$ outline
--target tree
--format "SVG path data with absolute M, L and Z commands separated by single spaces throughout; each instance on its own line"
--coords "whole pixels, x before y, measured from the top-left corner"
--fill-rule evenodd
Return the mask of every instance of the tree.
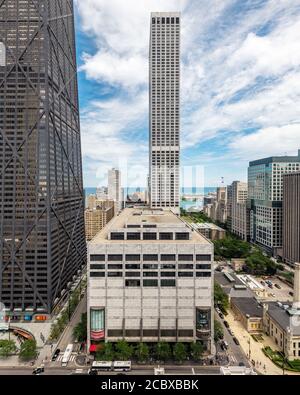
M 165 361 L 171 358 L 171 349 L 169 344 L 165 342 L 159 342 L 156 347 L 156 353 L 158 360 Z
M 148 360 L 149 358 L 149 349 L 147 345 L 148 344 L 143 343 L 139 343 L 136 350 L 136 357 L 139 362 L 144 362 Z
M 226 259 L 239 258 L 244 258 L 248 257 L 251 251 L 251 247 L 250 243 L 237 239 L 231 236 L 230 236 L 223 239 L 214 241 L 215 253 L 216 256 L 218 256 L 222 257 Z
M 87 313 L 83 313 L 81 317 L 81 322 L 79 322 L 73 331 L 73 336 L 77 341 L 82 342 L 86 341 L 87 339 Z
M 177 362 L 182 363 L 185 359 L 186 361 L 187 355 L 186 348 L 184 344 L 182 343 L 176 343 L 175 347 L 174 348 L 174 352 L 173 350 L 174 357 Z
M 221 324 L 218 320 L 215 320 L 214 323 L 214 338 L 215 342 L 224 338 L 224 332 L 223 328 Z
M 229 300 L 228 295 L 224 292 L 222 288 L 219 284 L 215 282 L 214 287 L 214 301 L 215 305 L 219 307 L 225 315 L 226 313 L 227 315 L 227 311 L 229 308 Z
M 112 343 L 104 343 L 101 350 L 96 352 L 96 360 L 111 361 L 115 358 L 115 352 Z
M 125 360 L 123 361 L 129 360 L 131 359 L 134 352 L 133 347 L 130 345 L 124 340 L 120 340 L 116 345 L 116 352 L 120 360 Z
M 201 360 L 202 357 L 204 352 L 204 348 L 202 344 L 203 343 L 197 342 L 193 343 L 191 343 L 191 347 L 190 345 L 191 351 L 191 355 L 194 361 L 198 361 Z
M 267 274 L 268 275 L 274 275 L 276 272 L 277 268 L 277 264 L 274 262 L 268 257 L 264 255 L 261 251 L 256 249 L 246 260 L 246 271 L 252 274 L 259 275 Z
M 35 359 L 37 355 L 37 345 L 35 340 L 25 340 L 21 345 L 19 356 L 20 358 L 24 360 L 28 360 Z
M 0 356 L 5 358 L 16 353 L 17 352 L 17 348 L 15 342 L 12 340 L 0 340 Z

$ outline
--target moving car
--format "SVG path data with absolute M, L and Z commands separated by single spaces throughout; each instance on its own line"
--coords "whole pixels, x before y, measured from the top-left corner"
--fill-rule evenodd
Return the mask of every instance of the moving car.
M 44 373 L 44 367 L 39 367 L 35 369 L 34 369 L 32 373 L 34 375 L 39 375 L 43 373 Z
M 56 349 L 52 357 L 52 361 L 56 361 L 56 359 L 57 359 L 59 355 L 61 350 L 59 348 L 57 349 Z

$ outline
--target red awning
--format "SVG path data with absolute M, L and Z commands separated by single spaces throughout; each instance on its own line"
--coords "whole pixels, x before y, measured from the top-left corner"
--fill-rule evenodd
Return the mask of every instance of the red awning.
M 97 345 L 90 345 L 90 352 L 96 352 L 97 350 Z

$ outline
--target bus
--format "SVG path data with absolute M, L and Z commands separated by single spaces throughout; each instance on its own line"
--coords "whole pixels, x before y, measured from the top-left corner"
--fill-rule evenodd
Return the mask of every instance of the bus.
M 131 371 L 131 361 L 114 361 L 113 366 L 113 370 L 117 372 L 120 372 Z
M 63 356 L 62 361 L 62 367 L 66 367 L 67 366 L 72 354 L 73 350 L 73 344 L 69 344 L 66 349 Z
M 91 370 L 100 371 L 112 371 L 113 367 L 113 363 L 110 361 L 95 361 L 92 363 L 92 367 Z

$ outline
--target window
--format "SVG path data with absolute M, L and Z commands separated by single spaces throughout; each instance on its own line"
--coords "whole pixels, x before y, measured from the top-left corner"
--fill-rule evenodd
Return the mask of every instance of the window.
M 148 330 L 143 330 L 143 336 L 146 337 L 158 337 L 158 330 L 146 329 Z
M 193 277 L 193 272 L 179 272 L 178 275 L 180 277 Z
M 161 286 L 164 287 L 175 287 L 176 285 L 176 280 L 172 280 L 169 279 L 165 280 L 161 280 Z
M 90 277 L 105 277 L 105 272 L 90 272 Z
M 180 261 L 193 261 L 193 255 L 189 254 L 188 255 L 186 254 L 179 254 L 178 259 Z
M 111 234 L 111 240 L 123 240 L 125 239 L 124 234 L 125 233 L 121 233 L 113 232 Z
M 141 276 L 141 272 L 126 272 L 125 275 L 127 277 L 139 277 Z
M 192 269 L 194 268 L 193 264 L 179 264 L 178 267 L 180 269 Z
M 173 233 L 167 232 L 161 232 L 163 233 L 159 233 L 159 239 L 162 240 L 173 240 Z
M 121 270 L 123 269 L 123 265 L 121 264 L 108 264 L 108 269 L 112 270 L 117 269 L 121 269 Z
M 211 272 L 197 272 L 196 275 L 198 277 L 211 277 Z
M 160 267 L 161 265 L 161 269 L 176 269 L 176 265 L 174 264 L 161 264 Z
M 91 264 L 90 267 L 91 270 L 100 270 L 105 269 L 105 264 Z
M 196 260 L 199 261 L 211 261 L 211 255 L 196 255 Z
M 108 277 L 122 277 L 123 275 L 123 273 L 121 272 L 108 272 Z
M 143 240 L 157 240 L 157 234 L 155 233 L 143 233 Z
M 125 280 L 125 286 L 128 287 L 140 287 L 140 280 Z
M 146 261 L 158 261 L 158 255 L 154 254 L 146 254 L 144 255 L 143 256 L 143 260 Z
M 158 277 L 158 273 L 156 272 L 143 272 L 143 276 L 146 277 Z
M 168 329 L 162 329 L 161 332 L 161 336 L 164 337 L 176 337 L 176 330 Z
M 119 255 L 108 255 L 108 261 L 121 261 L 123 260 L 123 256 L 118 254 Z
M 90 255 L 90 260 L 91 262 L 100 261 L 105 261 L 105 255 Z
M 211 265 L 209 264 L 197 264 L 196 267 L 196 269 L 209 270 L 211 269 Z
M 120 329 L 112 329 L 107 331 L 108 335 L 108 337 L 123 337 L 123 331 L 122 329 L 118 330 Z
M 161 261 L 175 261 L 176 259 L 176 255 L 164 254 L 162 254 L 161 257 Z
M 193 330 L 188 330 L 180 329 L 178 332 L 178 336 L 181 337 L 193 337 L 194 333 L 193 335 Z
M 176 277 L 176 273 L 174 272 L 161 272 L 161 277 Z
M 132 233 L 134 232 L 128 232 L 127 235 L 127 240 L 140 240 L 141 238 L 141 234 L 136 232 Z
M 129 254 L 125 256 L 125 260 L 128 261 L 140 261 L 140 255 L 138 254 Z
M 138 264 L 126 264 L 126 266 L 125 266 L 127 270 L 135 270 L 140 269 L 140 265 Z
M 183 233 L 183 232 L 181 233 L 176 233 L 176 240 L 189 240 L 189 233 L 187 232 Z
M 158 269 L 158 265 L 156 264 L 144 264 L 143 267 L 143 269 Z
M 128 337 L 140 337 L 141 333 L 139 329 L 131 329 L 129 330 L 125 330 L 125 336 Z
M 146 287 L 157 287 L 158 285 L 158 280 L 143 280 L 143 286 Z

